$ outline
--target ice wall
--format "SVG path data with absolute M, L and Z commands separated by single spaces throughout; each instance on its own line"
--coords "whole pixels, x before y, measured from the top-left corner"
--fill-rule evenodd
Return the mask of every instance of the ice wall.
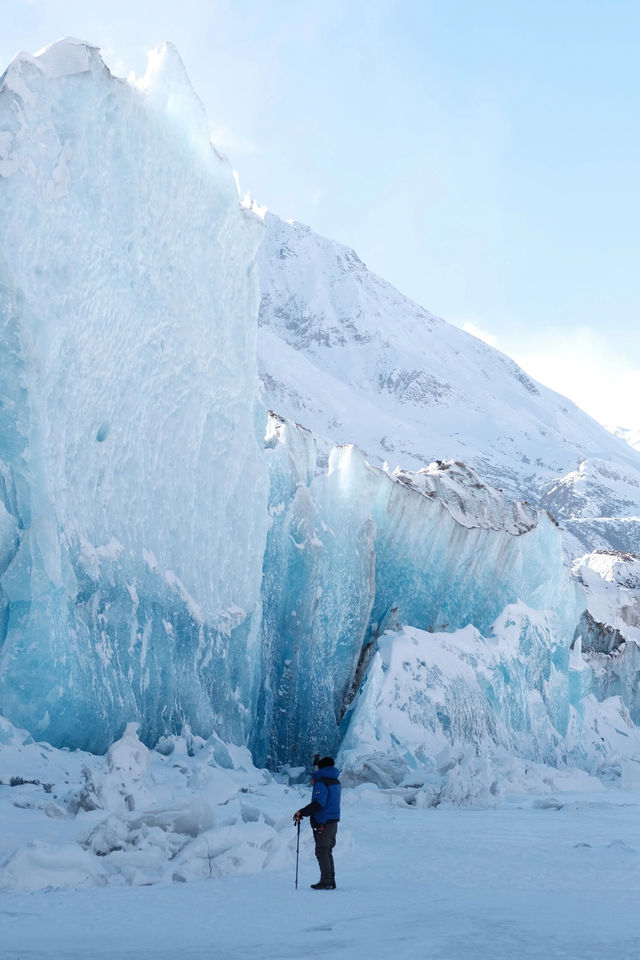
M 555 611 L 560 635 L 571 632 L 580 604 L 563 570 L 560 532 L 546 514 L 522 504 L 515 506 L 495 490 L 479 482 L 469 469 L 454 463 L 440 463 L 416 474 L 402 473 L 390 477 L 381 471 L 372 512 L 377 527 L 376 598 L 372 619 L 380 624 L 390 607 L 398 606 L 401 621 L 426 630 L 454 630 L 471 623 L 485 633 L 506 605 L 519 599 L 536 609 Z
M 252 261 L 263 227 L 240 207 L 230 167 L 211 148 L 205 115 L 173 47 L 164 44 L 151 54 L 145 78 L 130 83 L 111 77 L 95 48 L 67 39 L 36 56 L 18 55 L 0 82 L 0 712 L 52 743 L 104 750 L 130 720 L 139 720 L 147 742 L 188 722 L 200 734 L 215 730 L 240 742 L 246 735 L 257 695 L 259 587 L 266 522 L 266 479 L 256 434 L 255 320 L 258 298 Z
M 259 763 L 307 762 L 315 747 L 329 753 L 337 748 L 345 693 L 353 679 L 367 631 L 375 589 L 374 523 L 371 517 L 366 489 L 358 487 L 359 473 L 348 470 L 349 452 L 343 469 L 331 469 L 324 475 L 316 476 L 316 443 L 308 430 L 271 415 L 265 443 L 270 472 L 270 527 L 264 561 L 262 643 L 262 688 L 252 746 Z
M 368 465 L 354 446 L 334 447 L 324 470 L 312 434 L 294 423 L 272 416 L 266 442 L 271 481 L 271 524 L 265 557 L 263 587 L 263 687 L 253 745 L 258 762 L 306 762 L 314 750 L 335 750 L 346 727 L 345 712 L 365 672 L 378 636 L 390 625 L 401 623 L 427 631 L 455 631 L 470 625 L 487 634 L 506 606 L 519 601 L 545 613 L 545 622 L 555 638 L 554 656 L 566 680 L 571 638 L 582 609 L 580 597 L 564 570 L 560 532 L 544 512 L 512 502 L 482 483 L 463 464 L 439 463 L 417 474 L 390 474 Z M 527 645 L 535 652 L 535 636 Z

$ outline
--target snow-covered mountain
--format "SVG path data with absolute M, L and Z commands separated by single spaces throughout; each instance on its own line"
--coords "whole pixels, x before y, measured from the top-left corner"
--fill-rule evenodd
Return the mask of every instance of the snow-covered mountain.
M 282 221 L 268 212 L 265 217 L 266 235 L 258 254 L 261 291 L 259 345 L 259 368 L 270 407 L 334 442 L 356 442 L 371 462 L 416 470 L 437 459 L 457 459 L 471 466 L 483 480 L 548 509 L 589 549 L 606 546 L 629 550 L 640 549 L 640 455 L 564 397 L 533 381 L 516 363 L 492 347 L 427 312 L 368 270 L 352 250 L 319 236 L 301 224 Z

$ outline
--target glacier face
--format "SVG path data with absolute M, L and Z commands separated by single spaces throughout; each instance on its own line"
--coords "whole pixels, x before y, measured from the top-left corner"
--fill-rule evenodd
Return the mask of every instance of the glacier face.
M 248 744 L 260 764 L 305 763 L 313 752 L 342 750 L 353 780 L 374 766 L 393 783 L 447 748 L 507 754 L 545 763 L 577 763 L 595 772 L 620 745 L 613 732 L 604 747 L 593 731 L 627 725 L 634 660 L 618 687 L 601 681 L 588 633 L 586 576 L 571 580 L 564 564 L 562 532 L 538 502 L 587 524 L 626 523 L 633 536 L 640 473 L 636 454 L 562 399 L 532 382 L 511 360 L 432 316 L 368 272 L 355 254 L 300 227 L 241 209 L 229 167 L 212 149 L 202 109 L 171 45 L 153 52 L 145 78 L 129 83 L 111 77 L 94 47 L 66 40 L 33 57 L 20 55 L 0 80 L 0 325 L 0 713 L 54 744 L 103 750 L 134 720 L 147 745 L 188 725 L 194 734 Z M 258 358 L 267 401 L 305 425 L 266 411 L 258 397 Z
M 375 530 L 366 489 L 359 489 L 360 471 L 350 469 L 358 454 L 351 448 L 337 451 L 329 472 L 317 476 L 314 438 L 305 429 L 271 416 L 266 443 L 270 473 L 270 513 L 272 523 L 266 546 L 262 594 L 263 616 L 262 628 L 263 686 L 251 749 L 260 763 L 306 762 L 315 748 L 328 752 L 337 750 L 344 698 L 352 681 L 366 637 L 375 591 Z
M 271 475 L 270 528 L 265 557 L 263 587 L 263 689 L 252 747 L 259 763 L 304 762 L 313 746 L 335 751 L 345 728 L 344 718 L 351 698 L 384 631 L 401 623 L 432 633 L 459 630 L 472 623 L 477 631 L 489 631 L 507 605 L 520 602 L 546 612 L 548 634 L 553 636 L 567 679 L 570 641 L 584 605 L 564 570 L 560 532 L 547 515 L 524 504 L 515 505 L 478 482 L 470 470 L 454 463 L 434 465 L 428 471 L 391 475 L 368 464 L 354 446 L 335 447 L 325 473 L 317 467 L 314 437 L 304 428 L 272 415 L 266 443 Z
M 95 48 L 67 40 L 34 57 L 19 55 L 0 81 L 0 251 L 0 313 L 2 325 L 0 432 L 0 627 L 1 631 L 0 702 L 6 715 L 54 743 L 105 749 L 127 720 L 139 719 L 147 741 L 188 721 L 203 733 L 215 728 L 238 740 L 245 736 L 257 693 L 259 586 L 266 522 L 266 478 L 256 431 L 255 319 L 257 288 L 251 263 L 262 233 L 261 224 L 240 209 L 231 170 L 211 148 L 205 116 L 175 51 L 166 44 L 152 54 L 144 80 L 134 85 L 111 77 Z

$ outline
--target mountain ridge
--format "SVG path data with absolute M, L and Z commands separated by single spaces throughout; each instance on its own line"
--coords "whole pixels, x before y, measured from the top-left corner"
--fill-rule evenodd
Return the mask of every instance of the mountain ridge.
M 355 442 L 372 463 L 418 471 L 439 458 L 465 461 L 486 482 L 549 509 L 560 521 L 577 521 L 570 534 L 585 546 L 636 549 L 640 512 L 640 454 L 621 438 L 614 436 L 571 401 L 534 380 L 508 356 L 419 306 L 371 271 L 350 248 L 315 234 L 309 227 L 264 213 L 265 235 L 257 256 L 261 293 L 258 342 L 259 368 L 268 406 L 301 423 L 329 442 Z M 583 521 L 595 518 L 630 520 L 630 531 L 602 533 Z

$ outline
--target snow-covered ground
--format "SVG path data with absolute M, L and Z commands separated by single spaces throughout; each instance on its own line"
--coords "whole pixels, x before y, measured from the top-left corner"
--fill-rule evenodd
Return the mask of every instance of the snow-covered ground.
M 125 960 L 183 960 L 308 957 L 336 958 L 473 960 L 543 958 L 547 960 L 636 960 L 640 953 L 640 922 L 637 906 L 640 889 L 640 793 L 555 794 L 545 799 L 519 798 L 495 810 L 416 809 L 372 788 L 346 792 L 336 854 L 338 890 L 330 893 L 310 891 L 309 884 L 318 878 L 307 826 L 302 835 L 299 890 L 294 889 L 294 855 L 291 849 L 287 864 L 270 872 L 183 884 L 4 894 L 0 906 L 4 960 Z M 281 816 L 288 818 L 304 793 L 293 789 L 281 799 Z
M 337 892 L 310 891 L 318 876 L 308 822 L 301 831 L 299 888 L 294 888 L 296 832 L 290 817 L 310 796 L 304 771 L 290 771 L 298 783 L 255 769 L 245 748 L 229 747 L 216 739 L 178 738 L 162 743 L 162 751 L 147 752 L 130 727 L 105 758 L 41 745 L 3 721 L 0 757 L 0 925 L 3 960 L 97 960 L 134 957 L 140 960 L 313 957 L 336 958 L 441 958 L 445 960 L 555 958 L 635 960 L 640 949 L 640 923 L 636 908 L 640 885 L 640 755 L 626 764 L 623 776 L 605 782 L 578 771 L 524 763 L 500 802 L 489 793 L 465 803 L 428 806 L 430 793 L 408 785 L 386 790 L 366 782 L 345 790 L 336 856 Z

